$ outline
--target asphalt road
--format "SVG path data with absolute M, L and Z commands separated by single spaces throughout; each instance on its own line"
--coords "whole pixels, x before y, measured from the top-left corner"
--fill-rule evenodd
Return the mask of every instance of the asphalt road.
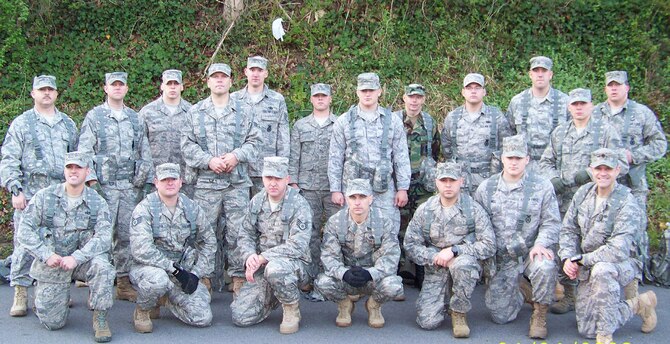
M 563 315 L 548 315 L 548 335 L 547 341 L 534 341 L 527 337 L 531 309 L 529 305 L 525 305 L 514 322 L 502 326 L 492 323 L 483 303 L 484 286 L 478 286 L 473 296 L 473 310 L 467 315 L 472 337 L 465 339 L 454 339 L 451 334 L 451 324 L 448 318 L 438 329 L 430 331 L 420 329 L 415 322 L 415 301 L 418 295 L 417 289 L 406 287 L 407 301 L 386 303 L 382 309 L 387 325 L 382 329 L 373 329 L 367 326 L 367 315 L 362 300 L 356 304 L 352 326 L 348 328 L 337 328 L 334 323 L 337 312 L 336 304 L 329 302 L 316 302 L 301 301 L 302 318 L 300 331 L 292 335 L 280 335 L 278 329 L 282 316 L 280 308 L 276 310 L 264 322 L 249 328 L 235 327 L 231 322 L 230 304 L 233 295 L 229 293 L 215 293 L 212 304 L 214 315 L 213 326 L 206 328 L 193 328 L 181 323 L 166 309 L 161 309 L 161 319 L 154 320 L 154 332 L 150 334 L 141 334 L 134 332 L 132 322 L 133 302 L 116 301 L 110 313 L 110 325 L 115 343 L 139 343 L 143 344 L 160 343 L 220 343 L 237 342 L 246 344 L 257 343 L 376 343 L 404 343 L 408 344 L 429 343 L 544 343 L 583 344 L 595 342 L 580 336 L 577 332 L 574 312 Z M 87 288 L 73 288 L 74 305 L 71 309 L 67 325 L 59 331 L 47 331 L 30 310 L 25 318 L 11 318 L 9 314 L 14 290 L 7 285 L 0 285 L 0 343 L 20 344 L 25 343 L 80 343 L 93 342 L 91 323 L 92 312 L 85 307 Z M 641 321 L 639 317 L 634 318 L 615 333 L 614 338 L 617 344 L 622 343 L 638 344 L 670 342 L 670 289 L 644 286 L 641 291 L 653 289 L 658 297 L 658 327 L 650 335 L 640 332 Z

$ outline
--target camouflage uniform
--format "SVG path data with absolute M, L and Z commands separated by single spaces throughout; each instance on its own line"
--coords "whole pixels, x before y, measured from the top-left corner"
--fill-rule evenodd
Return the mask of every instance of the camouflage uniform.
M 238 326 L 249 326 L 263 321 L 280 304 L 298 304 L 300 297 L 299 287 L 310 281 L 306 270 L 311 260 L 309 246 L 312 226 L 311 222 L 312 216 L 308 202 L 293 188 L 287 187 L 284 198 L 273 212 L 266 191 L 262 190 L 252 198 L 247 215 L 239 232 L 237 254 L 244 263 L 251 254 L 260 254 L 269 262 L 254 274 L 255 282 L 245 282 L 231 306 L 233 323 Z
M 210 304 L 211 299 L 206 287 L 200 282 L 195 292 L 189 295 L 182 290 L 177 280 L 172 276 L 173 264 L 177 263 L 184 269 L 201 278 L 211 273 L 214 267 L 214 256 L 216 249 L 216 239 L 214 231 L 202 208 L 183 194 L 181 194 L 173 214 L 160 199 L 158 193 L 150 193 L 135 209 L 130 230 L 130 246 L 132 259 L 130 273 L 130 281 L 137 287 L 137 306 L 145 311 L 155 307 L 159 298 L 167 293 L 169 310 L 179 319 L 189 325 L 202 327 L 211 325 L 212 315 Z
M 449 208 L 442 207 L 439 195 L 433 196 L 419 207 L 408 227 L 404 246 L 409 259 L 426 267 L 426 274 L 417 303 L 417 324 L 424 329 L 433 329 L 438 327 L 444 319 L 445 307 L 449 299 L 449 310 L 465 314 L 471 310 L 470 298 L 481 273 L 481 268 L 478 261 L 489 258 L 495 254 L 495 236 L 487 213 L 467 193 L 461 193 L 456 204 Z M 442 249 L 457 246 L 459 255 L 454 258 L 453 265 L 449 268 L 433 265 L 433 259 Z M 449 291 L 450 279 L 453 286 Z M 453 290 L 453 296 L 448 297 Z
M 71 279 L 87 281 L 90 290 L 89 307 L 97 311 L 107 311 L 112 307 L 113 299 L 112 294 L 115 275 L 115 270 L 109 260 L 109 252 L 112 241 L 112 228 L 110 215 L 106 201 L 91 188 L 84 187 L 82 197 L 71 204 L 65 190 L 65 184 L 57 184 L 41 190 L 35 194 L 25 212 L 19 228 L 18 241 L 36 258 L 33 262 L 30 271 L 31 276 L 37 280 L 37 286 L 35 292 L 35 303 L 36 313 L 41 322 L 47 329 L 54 330 L 64 327 L 69 311 Z M 72 256 L 78 265 L 72 270 L 47 267 L 46 262 L 54 253 L 63 257 Z

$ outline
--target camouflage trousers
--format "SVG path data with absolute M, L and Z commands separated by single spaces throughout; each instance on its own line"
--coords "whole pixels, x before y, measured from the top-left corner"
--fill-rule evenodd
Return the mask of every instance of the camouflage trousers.
M 310 244 L 311 263 L 308 267 L 308 273 L 311 279 L 314 280 L 320 271 L 320 249 L 323 224 L 333 215 L 342 208 L 335 204 L 331 201 L 331 193 L 327 190 L 303 190 L 301 192 L 302 196 L 306 199 L 312 211 L 312 230 Z
M 557 279 L 557 266 L 554 260 L 540 259 L 536 258 L 532 263 L 527 256 L 523 263 L 513 260 L 496 261 L 497 269 L 496 274 L 492 277 L 485 295 L 485 303 L 491 314 L 492 318 L 495 323 L 502 324 L 515 320 L 523 304 L 523 299 L 519 285 L 519 278 L 527 277 L 532 285 L 533 301 L 542 304 L 548 305 L 552 303 Z
M 301 293 L 299 287 L 307 283 L 309 278 L 306 263 L 298 259 L 286 258 L 275 258 L 269 262 L 255 273 L 254 278 L 255 282 L 245 281 L 238 295 L 231 304 L 232 320 L 236 326 L 250 326 L 261 322 L 268 317 L 271 312 L 281 304 L 294 304 L 299 302 Z
M 113 236 L 113 244 L 112 249 L 114 266 L 116 267 L 116 273 L 118 277 L 124 277 L 128 275 L 130 258 L 130 225 L 132 213 L 138 202 L 138 198 L 141 192 L 138 188 L 116 189 L 112 188 L 107 185 L 102 185 L 103 196 L 109 207 L 110 215 L 112 220 Z
M 393 223 L 395 228 L 399 230 L 400 226 L 400 212 L 399 208 L 394 205 L 396 191 L 395 188 L 388 187 L 390 188 L 384 193 L 373 193 L 373 202 L 371 206 L 373 208 L 379 209 L 387 218 L 391 219 Z
M 454 259 L 452 265 L 448 268 L 430 266 L 426 266 L 426 272 L 422 288 L 416 303 L 417 307 L 417 317 L 416 321 L 419 326 L 424 329 L 434 329 L 441 325 L 444 319 L 446 310 L 447 302 L 450 310 L 465 314 L 471 310 L 471 297 L 481 273 L 481 268 L 477 260 L 473 256 L 467 255 L 460 255 Z
M 398 296 L 403 294 L 403 287 L 401 277 L 396 275 L 389 276 L 382 278 L 378 284 L 373 281 L 369 282 L 364 286 L 359 288 L 353 287 L 347 283 L 340 279 L 328 276 L 324 273 L 320 273 L 315 283 L 315 287 L 326 299 L 337 303 L 343 300 L 349 295 L 370 295 L 373 299 L 379 303 L 383 303 L 391 300 Z
M 76 267 L 73 272 L 72 278 L 78 280 L 87 281 L 90 293 L 89 295 L 88 306 L 94 310 L 108 310 L 112 307 L 113 301 L 113 288 L 115 276 L 115 269 L 105 256 L 96 256 L 87 262 Z M 35 291 L 35 302 L 36 314 L 42 324 L 49 330 L 55 330 L 64 327 L 69 313 L 69 309 L 68 305 L 70 297 L 71 282 L 57 283 L 38 279 Z
M 400 217 L 400 228 L 398 236 L 401 250 L 401 254 L 399 262 L 399 266 L 402 266 L 406 263 L 404 247 L 404 239 L 407 227 L 419 205 L 420 205 L 430 198 L 433 194 L 425 190 L 420 183 L 412 183 L 408 191 L 408 203 L 403 208 L 399 209 Z
M 21 286 L 28 287 L 32 285 L 33 279 L 29 274 L 31 265 L 33 261 L 33 257 L 18 241 L 18 228 L 23 215 L 23 211 L 18 209 L 14 209 L 13 220 L 14 229 L 13 244 L 13 251 L 11 256 L 10 279 L 10 286 Z
M 141 309 L 146 310 L 154 308 L 157 304 L 159 298 L 164 295 L 167 295 L 168 301 L 166 307 L 181 321 L 191 326 L 204 327 L 210 326 L 212 321 L 212 313 L 210 304 L 211 298 L 206 286 L 202 283 L 198 283 L 198 287 L 194 293 L 190 295 L 183 292 L 175 278 L 168 274 L 165 270 L 151 266 L 132 266 L 129 277 L 137 292 L 137 304 Z
M 228 265 L 228 274 L 232 277 L 244 277 L 244 263 L 241 258 L 231 254 L 227 254 L 227 252 L 234 252 L 237 247 L 237 238 L 239 229 L 242 225 L 244 217 L 248 212 L 249 200 L 249 191 L 248 187 L 234 187 L 232 185 L 222 190 L 195 187 L 194 201 L 205 211 L 206 217 L 211 223 L 215 230 L 217 241 L 217 251 L 215 255 L 215 266 L 211 282 L 214 290 L 222 290 L 225 285 L 224 277 L 226 258 Z
M 635 315 L 627 302 L 621 300 L 621 289 L 633 280 L 639 273 L 640 269 L 631 258 L 626 261 L 618 263 L 599 262 L 589 269 L 580 268 L 575 307 L 578 332 L 588 338 L 595 338 L 597 334 L 608 335 L 612 334 Z

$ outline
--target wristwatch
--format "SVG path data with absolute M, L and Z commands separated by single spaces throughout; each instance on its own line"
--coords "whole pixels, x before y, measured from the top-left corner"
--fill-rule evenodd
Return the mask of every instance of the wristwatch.
M 13 185 L 10 189 L 11 192 L 13 196 L 18 197 L 21 192 L 22 192 L 22 188 L 15 185 Z
M 451 249 L 452 252 L 454 257 L 457 257 L 458 256 L 460 252 L 458 248 L 456 246 L 452 246 Z
M 580 266 L 583 266 L 582 259 L 583 257 L 581 253 L 570 258 L 570 261 L 574 263 L 576 263 Z

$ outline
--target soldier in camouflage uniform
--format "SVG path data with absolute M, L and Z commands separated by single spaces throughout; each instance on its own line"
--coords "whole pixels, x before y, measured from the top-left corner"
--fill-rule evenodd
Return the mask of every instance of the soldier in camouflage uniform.
M 641 210 L 646 214 L 646 207 L 648 188 L 646 176 L 646 165 L 661 158 L 665 155 L 667 147 L 667 140 L 659 121 L 653 112 L 646 106 L 628 98 L 628 93 L 630 89 L 626 71 L 610 71 L 605 74 L 607 100 L 597 105 L 594 110 L 594 117 L 601 119 L 605 125 L 615 127 L 620 134 L 627 159 L 630 168 L 627 175 L 619 177 L 619 183 L 629 187 L 639 203 Z M 648 235 L 646 231 L 647 223 L 646 215 L 642 220 L 639 232 L 635 235 L 634 246 L 644 265 L 644 274 L 647 278 L 652 279 L 649 273 Z M 629 292 L 635 293 L 637 288 L 637 282 L 630 286 L 635 288 Z
M 308 267 L 311 260 L 309 245 L 312 229 L 312 214 L 308 203 L 295 188 L 288 187 L 290 179 L 288 172 L 288 159 L 284 157 L 264 157 L 263 176 L 264 188 L 251 199 L 248 216 L 246 216 L 239 234 L 236 254 L 244 260 L 246 280 L 237 297 L 231 305 L 233 323 L 238 326 L 250 326 L 263 321 L 280 302 L 283 310 L 283 319 L 279 329 L 283 335 L 298 332 L 301 315 L 299 310 L 300 288 L 309 282 Z
M 289 174 L 291 178 L 291 186 L 299 189 L 302 195 L 310 205 L 312 212 L 312 236 L 310 240 L 311 262 L 309 273 L 312 279 L 316 278 L 319 271 L 320 250 L 322 226 L 327 219 L 338 211 L 340 207 L 332 202 L 329 187 L 327 171 L 330 140 L 334 123 L 336 119 L 330 108 L 331 100 L 331 86 L 326 84 L 318 83 L 311 86 L 311 102 L 313 106 L 313 112 L 308 116 L 299 120 L 295 123 L 291 132 L 291 154 L 289 166 Z
M 402 279 L 396 273 L 400 252 L 398 240 L 398 229 L 388 217 L 384 216 L 380 210 L 372 207 L 374 193 L 368 179 L 354 179 L 348 181 L 346 192 L 346 200 L 348 207 L 341 210 L 329 219 L 324 230 L 321 257 L 324 272 L 320 273 L 315 283 L 315 287 L 325 298 L 338 304 L 338 314 L 335 324 L 340 327 L 347 327 L 351 325 L 351 318 L 354 308 L 352 296 L 370 295 L 365 305 L 368 315 L 368 326 L 381 329 L 385 323 L 381 310 L 382 304 L 393 299 L 403 293 Z
M 495 254 L 495 237 L 488 215 L 478 203 L 474 202 L 470 195 L 461 191 L 465 174 L 460 163 L 447 162 L 438 164 L 435 182 L 438 190 L 438 195 L 430 197 L 428 201 L 421 205 L 409 225 L 405 239 L 405 247 L 408 257 L 413 261 L 426 267 L 426 276 L 417 303 L 417 322 L 423 329 L 435 329 L 443 322 L 447 303 L 451 312 L 454 338 L 469 338 L 470 331 L 466 319 L 466 313 L 472 309 L 470 299 L 481 272 L 479 261 L 489 258 Z
M 524 301 L 531 303 L 534 309 L 531 317 L 529 334 L 531 338 L 547 338 L 546 315 L 549 305 L 552 301 L 557 278 L 557 268 L 551 247 L 557 244 L 560 227 L 560 215 L 552 184 L 547 180 L 525 169 L 530 161 L 524 135 L 516 135 L 504 139 L 502 156 L 503 172 L 493 175 L 482 183 L 477 190 L 474 199 L 480 203 L 490 216 L 496 238 L 497 250 L 491 277 L 485 296 L 486 307 L 490 310 L 494 322 L 502 324 L 512 321 L 516 318 Z M 520 282 L 527 285 L 529 280 L 530 284 L 527 289 L 520 289 Z
M 252 196 L 259 192 L 263 185 L 261 174 L 263 158 L 269 156 L 290 157 L 290 144 L 288 112 L 284 97 L 279 93 L 269 88 L 265 81 L 268 76 L 267 64 L 268 60 L 260 56 L 254 56 L 248 58 L 244 72 L 247 79 L 247 86 L 231 94 L 232 98 L 240 102 L 244 112 L 250 114 L 258 124 L 262 134 L 261 143 L 257 148 L 259 152 L 257 160 L 249 162 L 249 174 L 253 183 L 251 191 Z
M 106 201 L 92 189 L 84 185 L 89 172 L 88 164 L 90 157 L 82 152 L 65 153 L 64 168 L 65 182 L 47 187 L 36 193 L 26 209 L 18 230 L 18 241 L 35 257 L 30 270 L 30 275 L 37 280 L 35 295 L 35 306 L 36 314 L 42 324 L 49 330 L 56 330 L 64 327 L 69 313 L 70 288 L 72 279 L 86 281 L 90 289 L 88 307 L 93 310 L 93 326 L 96 342 L 110 342 L 112 335 L 107 322 L 107 314 L 113 303 L 113 286 L 115 275 L 115 270 L 110 261 L 109 254 L 112 242 L 112 227 L 110 215 Z
M 374 73 L 363 73 L 358 76 L 357 95 L 360 102 L 336 119 L 330 144 L 328 174 L 332 199 L 335 204 L 344 205 L 345 200 L 343 194 L 349 180 L 359 178 L 367 179 L 371 182 L 374 195 L 372 207 L 381 211 L 384 215 L 392 220 L 397 230 L 400 226 L 399 208 L 405 206 L 408 200 L 407 191 L 410 185 L 411 170 L 406 137 L 401 119 L 379 105 L 378 101 L 381 94 L 381 88 L 378 75 Z
M 149 144 L 145 132 L 144 124 L 136 112 L 125 105 L 124 100 L 128 90 L 127 81 L 127 73 L 121 72 L 105 73 L 104 91 L 107 95 L 106 102 L 94 108 L 88 112 L 81 126 L 78 149 L 92 156 L 93 164 L 87 182 L 103 196 L 109 205 L 113 229 L 113 259 L 117 274 L 116 299 L 134 301 L 137 296 L 128 279 L 129 263 L 129 231 L 132 212 L 144 193 L 152 188 L 153 168 Z
M 657 321 L 655 308 L 657 303 L 656 294 L 652 291 L 621 300 L 620 289 L 641 276 L 642 263 L 629 254 L 633 248 L 633 243 L 642 218 L 640 208 L 630 190 L 616 182 L 620 167 L 617 161 L 619 154 L 612 150 L 604 148 L 592 152 L 590 168 L 595 181 L 580 187 L 570 204 L 561 229 L 559 255 L 563 262 L 563 271 L 571 279 L 580 281 L 577 289 L 576 312 L 578 332 L 588 338 L 595 338 L 598 343 L 611 343 L 613 333 L 636 314 L 642 317 L 642 332 L 649 333 L 655 329 Z
M 482 181 L 491 175 L 500 172 L 500 154 L 503 138 L 511 135 L 512 131 L 506 118 L 498 107 L 487 105 L 482 101 L 486 93 L 484 76 L 476 73 L 471 73 L 465 76 L 461 93 L 465 100 L 465 104 L 450 112 L 445 119 L 441 135 L 443 154 L 446 161 L 457 161 L 463 165 L 465 174 L 464 190 L 472 196 Z
M 10 192 L 12 197 L 14 232 L 18 231 L 23 212 L 29 201 L 38 190 L 64 181 L 62 167 L 65 153 L 77 149 L 77 131 L 74 122 L 65 114 L 56 109 L 55 104 L 58 95 L 55 76 L 43 75 L 34 78 L 31 96 L 34 100 L 34 107 L 14 119 L 8 130 L 2 146 L 2 160 L 0 164 L 0 179 L 2 186 Z M 34 281 L 28 274 L 33 257 L 20 245 L 15 234 L 10 276 L 11 284 L 15 289 L 14 301 L 10 311 L 10 316 L 25 316 L 27 312 L 27 289 Z
M 562 92 L 552 87 L 550 82 L 553 76 L 553 63 L 551 59 L 542 56 L 531 57 L 529 76 L 532 83 L 532 87 L 514 96 L 510 102 L 507 111 L 506 116 L 514 134 L 523 134 L 528 142 L 530 154 L 530 162 L 527 170 L 534 172 L 538 170 L 537 164 L 550 140 L 550 135 L 554 128 L 568 120 L 569 116 L 567 109 L 568 96 Z
M 180 96 L 184 88 L 182 78 L 182 71 L 172 69 L 162 72 L 161 96 L 143 107 L 139 113 L 140 119 L 144 122 L 153 162 L 156 166 L 165 163 L 177 163 L 184 170 L 186 166 L 181 152 L 180 143 L 181 134 L 180 129 L 185 126 L 187 110 L 193 105 Z M 192 199 L 194 190 L 193 185 L 184 183 L 180 191 Z M 182 180 L 185 175 L 182 171 Z
M 227 255 L 228 263 L 228 273 L 233 279 L 233 291 L 237 294 L 244 280 L 244 261 L 233 255 L 226 254 L 235 251 L 237 235 L 248 207 L 249 197 L 249 189 L 252 185 L 248 170 L 251 162 L 255 161 L 262 142 L 261 134 L 251 113 L 245 109 L 242 102 L 233 98 L 229 92 L 232 83 L 231 68 L 226 64 L 216 63 L 209 66 L 207 83 L 210 90 L 210 96 L 194 105 L 187 114 L 186 122 L 182 130 L 181 149 L 187 166 L 187 183 L 195 183 L 194 201 L 206 212 L 207 218 L 215 229 L 217 241 L 217 254 L 214 270 L 214 288 L 220 291 L 224 285 L 224 264 Z
M 216 239 L 213 227 L 200 206 L 180 192 L 182 182 L 180 176 L 181 166 L 171 163 L 166 163 L 156 167 L 156 177 L 154 181 L 157 191 L 148 195 L 134 210 L 130 231 L 131 239 L 131 261 L 130 278 L 138 290 L 137 305 L 133 316 L 134 328 L 141 333 L 153 332 L 151 317 L 157 318 L 160 314 L 159 298 L 177 318 L 189 325 L 203 327 L 211 325 L 212 313 L 210 305 L 211 298 L 206 286 L 200 282 L 201 278 L 211 273 L 214 267 L 214 254 L 216 250 Z

